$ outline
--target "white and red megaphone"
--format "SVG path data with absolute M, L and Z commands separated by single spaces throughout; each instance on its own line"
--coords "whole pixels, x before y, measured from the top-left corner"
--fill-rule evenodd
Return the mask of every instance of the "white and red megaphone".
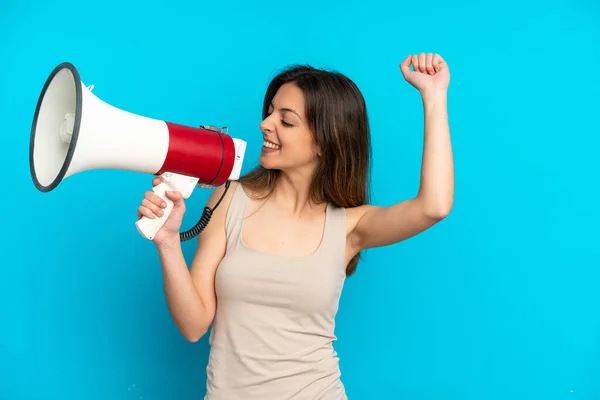
M 95 169 L 114 169 L 134 171 L 160 175 L 162 182 L 152 189 L 168 204 L 162 217 L 151 219 L 144 217 L 135 222 L 139 232 L 148 239 L 153 239 L 168 217 L 174 204 L 164 193 L 168 190 L 181 191 L 183 198 L 188 198 L 196 186 L 209 187 L 219 186 L 239 178 L 246 147 L 246 141 L 230 137 L 223 129 L 211 127 L 191 127 L 137 115 L 114 107 L 101 100 L 91 92 L 92 88 L 84 85 L 76 68 L 70 63 L 63 63 L 55 67 L 45 82 L 38 100 L 31 130 L 29 159 L 31 175 L 36 188 L 43 192 L 51 191 L 65 178 L 79 172 Z

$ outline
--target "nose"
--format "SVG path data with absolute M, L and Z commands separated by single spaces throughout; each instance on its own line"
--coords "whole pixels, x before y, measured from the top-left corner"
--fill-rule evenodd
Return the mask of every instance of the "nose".
M 269 133 L 273 131 L 273 123 L 271 122 L 269 117 L 267 117 L 259 124 L 260 128 L 263 132 Z

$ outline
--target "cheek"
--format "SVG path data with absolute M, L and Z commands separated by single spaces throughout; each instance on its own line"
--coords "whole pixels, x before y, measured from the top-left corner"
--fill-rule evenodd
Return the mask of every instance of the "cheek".
M 312 140 L 300 139 L 295 141 L 282 142 L 282 147 L 283 153 L 295 158 L 304 160 L 312 158 L 316 155 L 316 151 L 317 147 Z
M 298 131 L 289 132 L 279 135 L 279 142 L 282 146 L 282 154 L 291 159 L 295 159 L 299 161 L 306 161 L 307 159 L 311 159 L 317 156 L 318 148 L 310 132 L 302 131 L 298 130 Z

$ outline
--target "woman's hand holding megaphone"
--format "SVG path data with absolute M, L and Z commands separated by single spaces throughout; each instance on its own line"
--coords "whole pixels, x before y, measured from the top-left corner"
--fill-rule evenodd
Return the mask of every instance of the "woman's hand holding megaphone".
M 180 192 L 176 191 L 166 191 L 166 196 L 173 201 L 173 209 L 162 227 L 158 231 L 152 241 L 158 246 L 171 242 L 176 243 L 180 241 L 180 229 L 185 211 L 185 205 L 184 200 Z M 163 216 L 163 210 L 167 205 L 165 201 L 153 191 L 150 190 L 145 192 L 145 195 L 138 209 L 138 220 L 144 216 L 151 219 Z M 162 182 L 160 178 L 156 177 L 151 181 L 154 187 L 158 185 Z

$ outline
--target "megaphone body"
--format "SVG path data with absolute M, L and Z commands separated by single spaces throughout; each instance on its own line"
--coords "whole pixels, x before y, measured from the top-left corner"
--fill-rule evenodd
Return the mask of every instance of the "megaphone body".
M 165 195 L 165 191 L 172 190 L 180 191 L 185 200 L 191 195 L 196 185 L 204 187 L 214 187 L 239 178 L 246 148 L 246 141 L 230 137 L 226 130 L 210 126 L 192 127 L 139 115 L 117 108 L 103 101 L 92 93 L 92 88 L 84 85 L 76 68 L 71 63 L 61 63 L 51 72 L 43 87 L 36 106 L 30 140 L 30 170 L 35 187 L 42 192 L 52 191 L 67 177 L 83 171 L 97 169 L 111 169 L 135 171 L 161 176 L 162 182 L 152 189 L 168 204 L 162 216 L 151 219 L 144 216 L 136 222 L 137 230 L 148 239 L 153 239 L 168 217 L 173 207 L 172 201 Z

